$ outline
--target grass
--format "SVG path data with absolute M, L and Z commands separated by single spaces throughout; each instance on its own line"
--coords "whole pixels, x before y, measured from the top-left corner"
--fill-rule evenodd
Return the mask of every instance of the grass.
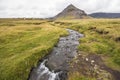
M 101 55 L 103 59 L 105 64 L 109 67 L 115 70 L 116 70 L 120 71 L 120 19 L 85 19 L 81 20 L 56 20 L 58 21 L 54 22 L 54 26 L 56 24 L 57 26 L 61 26 L 67 28 L 69 28 L 79 31 L 79 32 L 84 34 L 84 38 L 82 38 L 80 39 L 80 43 L 81 43 L 79 47 L 79 50 L 89 54 L 96 54 Z M 74 79 L 75 80 L 84 80 L 82 79 Z M 76 74 L 71 74 L 74 76 L 76 76 Z M 70 80 L 74 80 L 72 79 L 70 79 Z
M 12 20 L 7 19 L 3 19 L 1 20 L 0 21 L 0 80 L 27 80 L 29 74 L 32 67 L 37 65 L 37 62 L 51 51 L 54 46 L 57 42 L 60 36 L 66 35 L 67 33 L 65 30 L 65 29 L 57 27 L 50 25 L 43 20 L 16 20 L 12 19 Z
M 79 74 L 79 72 L 75 72 L 73 73 L 69 73 L 69 75 L 68 80 L 96 80 L 96 79 L 88 77 L 84 77 L 83 75 Z
M 29 74 L 32 67 L 37 65 L 38 61 L 49 53 L 58 41 L 59 37 L 62 36 L 66 35 L 67 33 L 64 28 L 70 28 L 79 31 L 79 32 L 84 34 L 85 37 L 80 39 L 80 43 L 79 50 L 88 54 L 96 54 L 101 55 L 103 59 L 105 64 L 109 67 L 116 70 L 120 71 L 120 19 L 92 19 L 72 20 L 60 20 L 60 19 L 53 22 L 49 22 L 45 20 L 32 20 L 12 19 L 0 19 L 0 80 L 27 80 Z M 95 80 L 95 79 L 90 77 L 86 77 L 82 75 L 78 72 L 72 72 L 71 74 L 70 72 L 69 80 Z

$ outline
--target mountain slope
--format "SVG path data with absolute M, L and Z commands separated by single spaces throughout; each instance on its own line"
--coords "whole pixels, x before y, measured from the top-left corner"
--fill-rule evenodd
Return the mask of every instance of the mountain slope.
M 79 19 L 88 18 L 87 14 L 82 10 L 81 10 L 77 8 L 73 5 L 72 4 L 70 5 L 64 9 L 64 10 L 54 17 L 56 19 L 61 18 L 65 19 L 67 18 L 70 19 L 68 18 Z
M 94 13 L 88 15 L 95 18 L 120 18 L 120 13 L 103 13 L 99 12 L 101 13 Z

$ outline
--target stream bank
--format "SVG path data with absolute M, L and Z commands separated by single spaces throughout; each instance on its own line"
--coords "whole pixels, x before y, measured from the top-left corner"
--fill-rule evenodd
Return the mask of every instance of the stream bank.
M 58 43 L 57 46 L 55 46 L 49 56 L 42 61 L 36 68 L 32 69 L 31 73 L 30 74 L 29 80 L 66 80 L 67 76 L 67 73 L 69 70 L 70 65 L 69 64 L 70 61 L 77 56 L 77 50 L 78 52 L 77 48 L 79 44 L 79 39 L 84 36 L 78 32 L 73 30 L 67 29 L 67 30 L 69 33 L 69 35 L 65 37 L 62 37 L 60 38 Z

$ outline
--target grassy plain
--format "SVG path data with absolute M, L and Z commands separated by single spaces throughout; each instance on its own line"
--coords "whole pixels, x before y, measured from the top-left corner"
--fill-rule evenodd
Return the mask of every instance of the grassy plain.
M 15 19 L 17 20 L 11 19 L 0 19 L 0 80 L 27 80 L 30 70 L 33 66 L 36 66 L 38 61 L 50 52 L 57 42 L 60 36 L 66 35 L 67 33 L 64 28 L 68 28 L 76 30 L 85 35 L 84 38 L 80 38 L 80 43 L 79 50 L 88 54 L 96 54 L 102 56 L 103 59 L 105 64 L 112 69 L 120 71 L 120 19 L 92 19 L 72 20 L 63 20 L 49 21 L 49 22 L 45 20 L 25 20 Z M 73 74 L 68 78 L 71 80 L 95 80 L 93 77 L 93 79 L 82 77 L 81 78 L 79 73 L 74 73 L 73 71 Z
M 66 33 L 65 29 L 53 26 L 48 24 L 47 21 L 43 20 L 31 20 L 9 19 L 1 19 L 0 22 L 0 80 L 27 80 L 29 74 L 32 67 L 37 65 L 37 62 L 51 51 L 54 46 L 58 41 L 59 37 L 67 34 L 67 31 Z

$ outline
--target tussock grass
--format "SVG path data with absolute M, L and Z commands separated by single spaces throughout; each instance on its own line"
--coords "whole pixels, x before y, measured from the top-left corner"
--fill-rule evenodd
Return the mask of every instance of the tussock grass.
M 29 74 L 32 67 L 36 66 L 38 61 L 42 58 L 49 53 L 56 44 L 60 36 L 62 36 L 67 34 L 66 30 L 58 27 L 52 26 L 45 22 L 46 21 L 36 20 L 0 20 L 0 80 L 27 80 Z M 30 25 L 28 24 L 25 23 L 30 23 Z M 9 24 L 13 24 L 14 25 L 9 25 Z

